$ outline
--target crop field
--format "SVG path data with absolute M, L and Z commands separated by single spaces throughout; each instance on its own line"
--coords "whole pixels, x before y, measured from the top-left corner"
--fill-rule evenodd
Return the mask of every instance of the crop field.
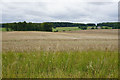
M 103 30 L 79 30 L 75 31 L 57 32 L 49 32 L 29 31 L 16 31 L 2 32 L 2 77 L 5 78 L 117 78 L 118 76 L 118 30 L 110 29 L 107 29 Z
M 6 31 L 6 28 L 0 28 L 0 31 Z
M 56 27 L 55 29 L 54 27 L 52 31 L 54 32 L 58 31 L 58 32 L 71 31 L 77 31 L 82 30 L 80 28 L 76 27 Z M 88 30 L 92 28 L 91 26 L 88 26 L 87 29 Z M 107 27 L 108 29 L 112 29 L 112 27 Z M 103 28 L 106 28 L 106 26 L 103 26 Z M 92 27 L 97 28 L 95 26 Z
M 55 27 L 57 28 L 53 28 L 52 32 L 53 30 L 53 32 L 58 31 L 58 32 L 67 31 L 71 31 L 78 30 L 82 30 L 80 28 L 76 27 Z
M 8 30 L 5 28 L 0 28 L 0 31 L 6 31 Z M 10 31 L 13 31 L 11 29 L 7 29 Z

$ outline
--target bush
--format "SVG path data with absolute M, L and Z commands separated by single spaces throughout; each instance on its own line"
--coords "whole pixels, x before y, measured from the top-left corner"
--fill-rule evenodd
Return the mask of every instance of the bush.
M 62 31 L 65 32 L 65 30 Z
M 58 32 L 58 30 L 57 30 L 53 32 Z
M 94 27 L 90 28 L 93 29 L 94 29 Z
M 105 29 L 110 29 L 107 27 L 105 27 Z

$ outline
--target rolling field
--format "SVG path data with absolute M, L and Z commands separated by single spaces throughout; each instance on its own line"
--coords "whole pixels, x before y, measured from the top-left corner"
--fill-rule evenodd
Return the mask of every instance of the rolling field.
M 3 32 L 2 35 L 2 48 L 3 52 L 2 57 L 2 73 L 3 78 L 117 78 L 118 76 L 118 30 L 114 30 L 110 29 L 108 30 L 86 30 L 74 31 L 58 32 L 56 33 L 52 32 L 48 32 L 28 31 L 22 31 L 16 32 L 18 31 L 7 32 Z

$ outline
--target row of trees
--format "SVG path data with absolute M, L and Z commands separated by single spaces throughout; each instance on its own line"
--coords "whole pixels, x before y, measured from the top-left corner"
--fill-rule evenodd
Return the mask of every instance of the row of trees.
M 112 27 L 112 29 L 120 29 L 120 25 L 119 27 L 120 23 L 116 22 L 102 23 L 98 23 L 97 25 L 93 23 L 83 24 L 85 23 L 77 23 L 63 22 L 49 22 L 39 23 L 35 23 L 29 22 L 28 24 L 25 20 L 24 22 L 20 22 L 16 23 L 17 22 L 13 23 L 6 23 L 2 24 L 2 27 L 6 28 L 8 31 L 10 29 L 14 31 L 52 31 L 52 26 L 53 28 L 60 27 L 78 27 L 84 30 L 87 29 L 88 26 L 91 26 L 93 29 L 96 28 L 96 30 L 99 25 L 101 28 L 104 26 Z
M 6 23 L 1 26 L 5 28 L 8 30 L 10 29 L 14 31 L 52 31 L 53 24 L 51 23 L 43 22 L 45 23 L 30 23 L 32 22 L 27 23 L 25 20 L 24 22 L 20 22 L 16 23 L 17 22 L 13 23 Z
M 105 26 L 112 27 L 112 29 L 120 29 L 120 22 L 109 22 L 105 23 L 98 23 L 97 26 L 102 26 L 100 27 Z
M 76 23 L 64 22 L 50 22 L 53 23 L 54 27 L 79 27 L 83 26 L 81 27 L 86 26 L 84 27 L 91 26 L 96 26 L 96 24 L 92 23 L 85 24 L 83 23 Z
M 76 23 L 62 22 L 53 22 L 54 27 L 78 27 L 84 30 L 87 29 L 88 26 L 93 28 L 90 29 L 98 29 L 98 27 L 101 27 L 101 29 L 109 29 L 110 26 L 112 29 L 120 29 L 120 22 L 113 22 L 99 23 L 98 24 L 90 23 L 86 24 L 82 23 Z

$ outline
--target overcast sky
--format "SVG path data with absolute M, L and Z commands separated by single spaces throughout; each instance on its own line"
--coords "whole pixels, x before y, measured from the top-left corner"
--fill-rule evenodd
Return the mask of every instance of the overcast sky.
M 96 23 L 101 22 L 111 22 L 118 21 L 118 0 L 3 0 L 0 4 L 1 6 L 2 4 L 2 22 L 17 22 L 21 21 L 34 22 L 64 22 L 62 21 L 69 22 L 74 22 L 87 23 L 92 22 Z

